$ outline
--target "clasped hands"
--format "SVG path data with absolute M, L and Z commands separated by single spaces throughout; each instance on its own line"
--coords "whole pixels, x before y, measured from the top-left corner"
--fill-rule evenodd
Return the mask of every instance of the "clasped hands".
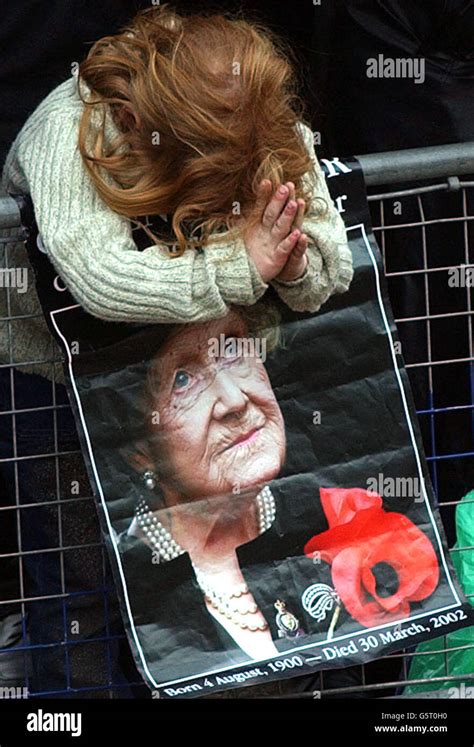
M 289 281 L 296 280 L 304 274 L 308 261 L 306 254 L 308 246 L 308 237 L 301 230 L 306 202 L 302 199 L 295 200 L 295 186 L 291 181 L 279 186 L 272 195 L 272 181 L 265 179 L 260 182 L 257 195 L 256 208 L 261 219 L 255 228 L 249 228 L 244 234 L 245 246 L 263 281 L 267 283 L 274 279 Z M 237 222 L 244 223 L 242 218 Z

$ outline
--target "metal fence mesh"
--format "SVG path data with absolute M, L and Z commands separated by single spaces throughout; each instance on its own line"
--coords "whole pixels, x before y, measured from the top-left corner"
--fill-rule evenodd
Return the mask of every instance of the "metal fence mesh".
M 0 516 L 5 538 L 0 549 L 1 587 L 0 610 L 0 685 L 28 688 L 32 671 L 31 654 L 34 648 L 46 672 L 51 658 L 59 657 L 64 675 L 54 690 L 37 690 L 32 696 L 63 696 L 72 692 L 84 697 L 100 691 L 103 697 L 119 697 L 125 687 L 140 697 L 148 691 L 135 675 L 126 682 L 117 677 L 111 664 L 118 651 L 129 657 L 122 629 L 117 625 L 118 609 L 104 545 L 97 526 L 96 542 L 84 542 L 74 528 L 95 521 L 95 507 L 77 444 L 68 441 L 66 431 L 57 424 L 70 409 L 67 400 L 58 399 L 56 388 L 49 381 L 39 400 L 37 392 L 17 398 L 15 366 L 19 371 L 29 362 L 13 360 L 12 329 L 24 319 L 12 312 L 11 289 L 6 287 L 6 307 L 1 323 L 10 339 L 10 363 L 0 366 L 1 381 L 8 406 L 0 412 L 0 417 L 10 425 L 1 432 L 11 432 L 11 444 L 3 444 L 0 461 Z M 454 509 L 465 492 L 474 487 L 471 480 L 474 451 L 474 375 L 472 301 L 466 270 L 473 262 L 474 181 L 463 181 L 447 172 L 447 181 L 390 192 L 368 194 L 374 229 L 383 257 L 385 272 L 406 366 L 413 390 L 428 464 L 450 548 L 455 542 Z M 414 656 L 427 656 L 409 649 L 360 667 L 362 685 L 336 689 L 326 686 L 324 673 L 319 674 L 321 697 L 335 695 L 382 697 L 398 695 L 408 680 L 409 663 Z M 61 580 L 34 596 L 29 596 L 27 578 L 39 566 Z M 25 512 L 31 512 L 27 525 L 38 527 L 45 521 L 55 528 L 55 545 L 42 546 L 40 538 L 25 537 Z M 71 675 L 73 659 L 79 669 L 84 647 L 92 647 L 98 670 L 75 681 Z M 9 268 L 9 252 L 18 240 L 20 229 L 13 224 L 0 232 L 0 246 L 5 268 Z M 445 656 L 445 671 L 439 683 L 461 679 L 450 674 L 446 638 L 440 638 L 439 652 Z M 40 503 L 23 497 L 22 486 L 30 497 L 35 476 L 45 486 Z M 18 420 L 31 423 L 30 438 L 17 442 Z M 85 569 L 90 586 L 83 589 L 69 567 Z M 100 630 L 87 629 L 87 614 L 93 608 Z M 34 609 L 37 626 L 33 643 L 28 621 Z M 54 436 L 48 443 L 42 441 L 45 423 Z M 474 547 L 458 547 L 456 552 L 473 553 Z M 461 281 L 455 286 L 448 281 L 457 274 Z M 474 679 L 472 674 L 462 676 L 462 680 Z

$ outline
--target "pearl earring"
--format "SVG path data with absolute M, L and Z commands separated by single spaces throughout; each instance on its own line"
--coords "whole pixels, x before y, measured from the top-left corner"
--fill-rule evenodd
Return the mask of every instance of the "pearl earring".
M 146 488 L 149 490 L 153 490 L 156 486 L 156 475 L 153 471 L 149 470 L 148 470 L 143 473 L 143 474 L 142 478 Z

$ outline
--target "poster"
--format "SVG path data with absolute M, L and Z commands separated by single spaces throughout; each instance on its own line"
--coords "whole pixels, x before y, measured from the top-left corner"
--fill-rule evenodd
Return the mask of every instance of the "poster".
M 471 608 L 463 595 L 450 562 L 424 456 L 409 385 L 387 295 L 381 259 L 369 223 L 362 172 L 356 160 L 323 161 L 329 188 L 346 222 L 355 271 L 350 290 L 329 300 L 316 315 L 293 312 L 268 291 L 258 311 L 234 307 L 221 319 L 193 325 L 109 324 L 87 314 L 74 300 L 50 264 L 36 230 L 30 199 L 18 197 L 27 245 L 46 319 L 64 352 L 68 391 L 74 410 L 134 658 L 145 681 L 158 697 L 199 697 L 222 690 L 362 663 L 473 623 Z M 139 250 L 150 242 L 138 231 L 135 236 Z M 153 217 L 151 226 L 166 228 L 162 217 Z

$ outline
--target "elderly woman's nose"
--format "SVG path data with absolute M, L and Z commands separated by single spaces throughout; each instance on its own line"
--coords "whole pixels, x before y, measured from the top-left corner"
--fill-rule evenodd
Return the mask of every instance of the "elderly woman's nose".
M 246 405 L 248 400 L 247 396 L 240 387 L 225 371 L 221 371 L 216 376 L 213 383 L 213 393 L 216 399 L 215 409 L 221 417 L 227 414 L 242 410 Z

